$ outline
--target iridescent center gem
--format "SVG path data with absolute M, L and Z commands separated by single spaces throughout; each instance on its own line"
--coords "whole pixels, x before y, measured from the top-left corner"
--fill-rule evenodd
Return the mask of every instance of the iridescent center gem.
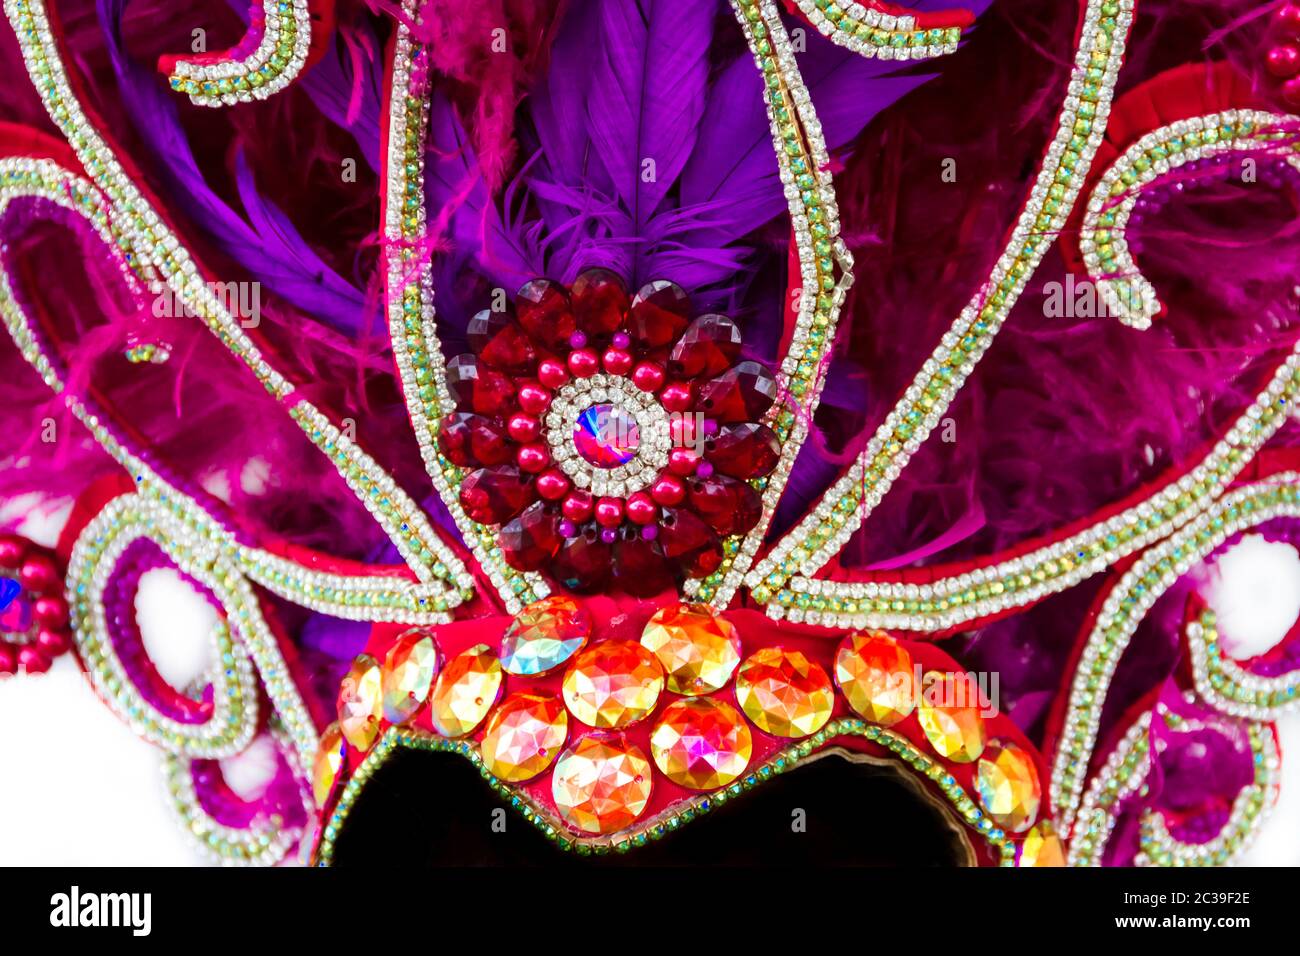
M 625 828 L 636 820 L 648 803 L 652 785 L 651 765 L 641 750 L 618 735 L 592 734 L 578 741 L 559 758 L 552 777 L 552 797 L 560 814 L 569 825 L 589 833 L 606 833 Z
M 707 696 L 676 701 L 665 709 L 651 736 L 652 755 L 656 764 L 669 779 L 684 787 L 703 790 L 726 786 L 744 773 L 752 753 L 752 735 L 742 716 L 732 707 L 723 701 Z
M 1032 759 L 1026 752 L 1011 742 L 996 740 L 987 745 L 978 761 L 976 783 L 981 802 L 998 825 L 1012 832 L 1024 832 L 1036 821 L 1041 799 L 1041 788 L 1037 772 Z
M 830 678 L 821 666 L 809 660 L 801 652 L 769 646 L 756 651 L 741 666 L 736 677 L 736 697 L 746 715 L 763 731 L 780 737 L 800 737 L 815 733 L 829 720 L 834 704 L 834 693 Z
M 431 722 L 439 734 L 446 737 L 464 736 L 472 731 L 481 723 L 497 700 L 502 685 L 502 671 L 499 659 L 485 644 L 477 644 L 448 661 L 438 676 L 429 700 L 429 713 Z
M 559 754 L 567 735 L 567 713 L 558 697 L 515 693 L 505 698 L 489 719 L 480 746 L 484 766 L 496 777 L 511 782 L 527 780 L 543 772 Z
M 599 468 L 613 468 L 627 464 L 635 458 L 640 444 L 639 426 L 635 418 L 619 406 L 607 403 L 597 403 L 579 413 L 573 432 L 574 445 L 580 456 L 589 463 Z
M 591 619 L 574 599 L 564 596 L 552 596 L 532 603 L 519 612 L 503 636 L 500 656 L 502 666 L 508 673 L 529 676 L 541 675 L 564 663 L 584 645 L 591 630 Z
M 382 677 L 380 665 L 372 656 L 363 653 L 357 656 L 342 683 L 338 700 L 338 718 L 341 731 L 349 744 L 361 751 L 367 751 L 378 735 L 382 713 Z

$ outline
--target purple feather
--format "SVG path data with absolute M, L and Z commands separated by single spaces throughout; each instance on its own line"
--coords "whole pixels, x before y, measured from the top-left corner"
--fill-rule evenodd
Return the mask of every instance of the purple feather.
M 174 99 L 154 74 L 127 56 L 120 28 L 125 0 L 97 0 L 98 14 L 118 82 L 118 91 L 140 136 L 157 160 L 157 169 L 170 185 L 169 196 L 208 237 L 256 278 L 289 303 L 341 331 L 355 333 L 366 326 L 365 295 L 324 264 L 302 238 L 282 212 L 260 197 L 246 168 L 239 184 L 242 201 L 254 223 L 252 227 L 210 188 L 198 166 L 178 117 Z

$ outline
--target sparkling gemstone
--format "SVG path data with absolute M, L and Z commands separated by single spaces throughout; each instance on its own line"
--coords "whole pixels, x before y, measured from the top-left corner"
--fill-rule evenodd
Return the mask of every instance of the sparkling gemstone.
M 501 689 L 502 673 L 500 661 L 486 644 L 478 644 L 450 659 L 439 673 L 430 698 L 429 712 L 431 721 L 438 733 L 445 737 L 460 737 L 473 731 L 482 721 L 494 704 Z
M 564 676 L 563 685 L 564 700 L 570 711 L 582 722 L 597 728 L 621 728 L 643 718 L 652 711 L 664 686 L 663 671 L 655 656 L 647 649 L 632 641 L 615 640 L 600 643 L 586 649 L 575 658 Z
M 758 423 L 743 423 L 723 426 L 716 437 L 706 443 L 705 457 L 719 473 L 746 480 L 766 476 L 775 468 L 780 456 L 780 444 L 774 432 L 766 426 Z
M 513 408 L 515 389 L 512 379 L 502 371 L 488 367 L 472 355 L 463 354 L 454 357 L 446 365 L 446 384 L 459 410 L 492 416 L 501 414 Z
M 741 665 L 736 677 L 736 695 L 743 711 L 761 730 L 780 737 L 799 737 L 815 733 L 830 719 L 834 703 L 834 694 L 830 678 L 821 666 L 808 660 L 801 652 L 775 647 L 759 649 Z
M 977 764 L 977 788 L 981 802 L 994 821 L 1006 831 L 1018 833 L 1027 830 L 1037 819 L 1041 798 L 1041 788 L 1037 770 L 1031 757 L 1011 741 L 993 740 L 984 750 Z
M 690 302 L 684 290 L 675 283 L 665 280 L 657 280 L 647 284 L 641 288 L 631 302 L 626 325 L 629 335 L 638 346 L 645 348 L 656 348 L 667 345 L 679 337 L 687 326 L 687 317 L 690 311 Z
M 1066 857 L 1060 840 L 1051 822 L 1045 818 L 1027 832 L 1018 849 L 1017 867 L 1065 867 Z
M 777 398 L 777 385 L 770 371 L 759 362 L 744 361 L 701 386 L 698 393 L 697 409 L 712 418 L 725 422 L 743 422 L 759 420 Z
M 669 372 L 679 378 L 693 378 L 718 375 L 730 368 L 739 357 L 742 345 L 742 337 L 739 327 L 727 316 L 716 314 L 706 314 L 695 319 L 672 350 L 669 362 Z
M 644 538 L 639 528 L 634 527 L 626 530 L 613 546 L 613 572 L 616 581 L 623 590 L 636 597 L 650 597 L 671 589 L 675 583 L 673 573 L 655 542 Z
M 568 717 L 562 703 L 557 696 L 514 693 L 506 697 L 489 718 L 480 746 L 480 752 L 487 770 L 500 779 L 509 782 L 518 782 L 530 779 L 543 772 L 555 759 L 566 741 Z
M 739 663 L 742 647 L 740 637 L 735 626 L 703 605 L 682 604 L 660 609 L 650 618 L 643 631 L 641 643 L 656 655 L 665 672 L 668 689 L 674 693 L 692 695 L 711 693 L 726 685 Z
M 602 468 L 614 468 L 632 461 L 636 456 L 640 442 L 639 429 L 636 419 L 619 406 L 601 402 L 588 407 L 579 414 L 573 432 L 574 445 L 580 456 L 590 464 Z
M 958 763 L 974 762 L 984 750 L 987 737 L 978 690 L 973 679 L 964 674 L 942 674 L 930 672 L 925 675 L 918 705 L 918 719 L 929 742 L 941 756 Z
M 726 536 L 746 533 L 756 525 L 761 517 L 761 499 L 757 491 L 746 482 L 737 480 L 718 474 L 704 478 L 693 478 L 688 485 L 690 506 L 719 534 Z
M 520 475 L 517 469 L 511 466 L 497 466 L 490 468 L 480 468 L 467 475 L 462 482 L 459 494 L 461 505 L 471 520 L 487 525 L 500 525 L 521 512 L 532 498 L 532 488 Z
M 357 656 L 342 682 L 338 700 L 338 720 L 342 734 L 352 746 L 361 751 L 367 751 L 379 733 L 382 710 L 382 677 L 379 663 L 372 656 L 363 653 Z
M 561 755 L 552 774 L 552 797 L 558 811 L 566 822 L 577 829 L 594 834 L 614 832 L 631 825 L 645 809 L 651 793 L 652 775 L 649 762 L 642 751 L 618 734 L 591 734 L 576 742 Z
M 522 513 L 505 524 L 498 535 L 498 543 L 506 562 L 518 570 L 533 571 L 541 569 L 557 553 L 562 541 L 557 528 L 557 517 L 546 502 L 538 501 L 526 508 Z
M 516 303 L 516 310 L 520 324 L 534 340 L 555 348 L 565 345 L 577 327 L 566 293 L 559 284 L 545 279 L 538 279 L 529 282 L 519 290 Z
M 721 564 L 723 557 L 722 545 L 716 533 L 702 520 L 686 509 L 664 509 L 657 539 L 664 556 L 681 565 L 689 577 L 703 577 L 713 572 Z
M 615 331 L 621 323 L 629 305 L 628 293 L 621 278 L 610 270 L 594 267 L 583 272 L 573 282 L 570 293 L 572 311 L 579 327 L 590 335 L 606 335 Z
M 837 684 L 853 710 L 871 722 L 887 726 L 898 722 L 911 714 L 916 705 L 916 683 L 911 656 L 901 644 L 882 632 L 850 634 L 841 644 L 835 660 L 835 676 Z
M 589 615 L 574 599 L 566 596 L 552 596 L 530 603 L 517 614 L 503 637 L 500 657 L 502 666 L 508 673 L 526 676 L 534 676 L 546 673 L 564 663 L 586 643 L 592 627 Z
M 742 716 L 727 703 L 710 697 L 678 700 L 664 710 L 651 736 L 652 757 L 659 768 L 672 782 L 691 789 L 714 789 L 731 783 L 746 770 L 752 753 L 752 735 Z
M 467 336 L 469 343 L 480 359 L 492 366 L 509 371 L 523 371 L 531 366 L 535 358 L 535 351 L 526 333 L 507 313 L 488 309 L 477 313 L 470 321 L 467 328 Z
M 312 775 L 313 796 L 317 807 L 323 807 L 332 789 L 343 761 L 343 751 L 344 739 L 339 724 L 336 722 L 329 725 L 323 733 L 313 762 Z
M 487 466 L 501 464 L 510 459 L 512 454 L 505 428 L 498 422 L 488 417 L 457 411 L 443 418 L 439 427 L 438 438 L 439 449 L 448 460 L 463 467 Z
M 423 704 L 427 698 L 438 667 L 438 653 L 432 635 L 420 629 L 413 629 L 400 636 L 386 655 L 383 674 L 383 711 L 385 719 L 394 724 L 401 724 L 410 718 Z
M 610 572 L 611 565 L 610 546 L 602 541 L 594 525 L 589 525 L 576 537 L 564 540 L 551 567 L 551 571 L 558 582 L 570 591 L 589 592 L 594 590 L 604 583 Z

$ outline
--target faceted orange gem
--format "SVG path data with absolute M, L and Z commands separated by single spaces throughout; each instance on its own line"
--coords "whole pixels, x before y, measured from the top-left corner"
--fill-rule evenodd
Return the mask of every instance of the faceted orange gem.
M 341 684 L 338 701 L 338 720 L 342 734 L 352 746 L 361 751 L 368 750 L 379 733 L 382 710 L 382 678 L 379 664 L 372 656 L 363 653 L 357 656 Z
M 656 655 L 665 672 L 668 690 L 683 695 L 697 695 L 713 692 L 725 686 L 740 661 L 741 641 L 735 626 L 703 605 L 682 604 L 658 610 L 651 618 L 642 633 L 641 644 Z
M 743 711 L 756 726 L 768 733 L 783 737 L 799 737 L 815 733 L 830 719 L 834 703 L 834 694 L 830 678 L 821 666 L 808 660 L 801 652 L 775 647 L 759 649 L 741 665 L 736 678 L 736 695 Z
M 1050 820 L 1044 819 L 1031 828 L 1020 845 L 1017 860 L 1017 867 L 1063 867 L 1067 864 L 1065 854 L 1060 840 Z
M 501 651 L 502 666 L 508 673 L 529 676 L 541 675 L 563 664 L 585 644 L 591 632 L 590 617 L 573 598 L 563 596 L 553 596 L 531 603 L 518 613 L 503 637 Z
M 658 661 L 650 651 L 634 641 L 604 641 L 586 649 L 574 659 L 563 679 L 563 695 L 565 704 L 577 719 L 595 728 L 620 728 L 640 720 L 652 711 L 664 686 L 663 671 Z
M 439 674 L 430 697 L 429 710 L 431 722 L 439 734 L 446 737 L 459 737 L 472 732 L 482 721 L 496 701 L 502 682 L 502 671 L 498 658 L 486 644 L 477 644 L 449 660 Z
M 651 792 L 652 776 L 649 762 L 641 750 L 617 734 L 591 734 L 578 741 L 561 755 L 552 774 L 552 798 L 562 818 L 573 827 L 588 833 L 608 833 L 622 829 L 633 823 L 645 809 Z
M 1040 781 L 1034 762 L 1026 752 L 1011 741 L 994 740 L 988 744 L 978 762 L 977 771 L 977 788 L 981 802 L 993 820 L 1006 831 L 1017 833 L 1027 830 L 1037 818 L 1041 797 Z
M 897 723 L 912 713 L 916 704 L 916 683 L 911 656 L 903 646 L 882 631 L 851 634 L 840 644 L 835 663 L 836 681 L 852 709 L 871 722 L 887 726 Z
M 685 787 L 702 790 L 725 786 L 744 773 L 752 753 L 752 735 L 742 716 L 729 704 L 711 697 L 697 697 L 676 701 L 665 709 L 651 736 L 652 756 L 659 769 L 671 780 Z
M 544 771 L 555 760 L 564 744 L 567 734 L 567 712 L 557 696 L 513 693 L 505 698 L 489 718 L 480 746 L 480 753 L 489 772 L 504 781 L 513 782 L 528 780 Z
M 943 757 L 957 763 L 974 762 L 984 750 L 988 734 L 981 713 L 982 705 L 977 685 L 969 675 L 929 672 L 924 676 L 918 709 L 918 719 L 931 746 Z
M 394 724 L 401 724 L 410 718 L 423 704 L 429 693 L 438 663 L 437 648 L 430 633 L 420 629 L 414 629 L 403 634 L 387 653 L 383 671 L 383 710 L 385 719 Z
M 312 781 L 314 799 L 318 807 L 323 806 L 333 786 L 343 759 L 343 738 L 339 724 L 336 722 L 329 725 L 322 734 L 313 764 Z

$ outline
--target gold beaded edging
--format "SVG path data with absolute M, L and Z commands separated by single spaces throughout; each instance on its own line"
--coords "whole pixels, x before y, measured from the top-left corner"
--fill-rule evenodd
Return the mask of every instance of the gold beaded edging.
M 187 94 L 193 103 L 200 106 L 217 107 L 265 99 L 286 87 L 297 77 L 305 63 L 311 41 L 311 20 L 307 0 L 276 0 L 272 3 L 259 2 L 264 14 L 264 30 L 256 49 L 243 59 L 225 59 L 214 63 L 180 58 L 168 78 L 172 90 Z
M 1139 866 L 1222 866 L 1230 864 L 1253 841 L 1266 817 L 1272 795 L 1277 785 L 1278 754 L 1272 730 L 1266 725 L 1251 722 L 1248 730 L 1255 767 L 1255 779 L 1239 793 L 1220 833 L 1206 843 L 1190 844 L 1176 840 L 1168 831 L 1162 813 L 1150 808 L 1142 816 L 1138 855 L 1133 863 Z M 1069 847 L 1068 863 L 1072 866 L 1100 866 L 1123 803 L 1142 789 L 1151 770 L 1149 735 L 1153 716 L 1150 710 L 1136 720 L 1092 780 L 1080 806 Z M 1182 719 L 1162 706 L 1156 710 L 1168 727 L 1177 728 Z
M 866 58 L 909 60 L 928 59 L 955 52 L 961 37 L 961 29 L 957 27 L 917 29 L 914 15 L 885 13 L 873 6 L 855 2 L 839 3 L 828 0 L 795 0 L 798 7 L 811 24 L 835 44 L 851 50 Z
M 192 499 L 170 485 L 123 446 L 77 398 L 65 392 L 61 377 L 43 351 L 27 316 L 15 298 L 7 274 L 0 269 L 0 316 L 21 354 L 105 450 L 134 477 L 141 494 L 169 504 L 174 514 L 195 533 L 206 535 L 237 559 L 248 575 L 278 595 L 303 606 L 345 619 L 439 624 L 450 618 L 446 613 L 461 597 L 442 582 L 453 577 L 453 571 L 431 555 L 421 554 L 418 559 L 431 561 L 436 580 L 419 584 L 394 576 L 355 577 L 318 571 L 237 542 L 225 526 Z M 95 228 L 104 244 L 114 249 L 122 234 L 111 211 L 96 187 L 49 160 L 0 158 L 0 215 L 17 198 L 40 199 L 81 214 Z M 120 261 L 123 276 L 132 292 L 140 292 L 140 283 L 125 261 Z
M 771 552 L 745 576 L 753 598 L 774 617 L 783 618 L 796 590 L 786 584 L 802 576 L 800 589 L 839 599 L 855 597 L 852 584 L 814 580 L 813 576 L 841 550 L 882 499 L 909 459 L 934 428 L 987 349 L 1049 247 L 1066 222 L 1103 136 L 1133 14 L 1133 0 L 1088 0 L 1072 72 L 1057 131 L 1007 247 L 981 290 L 972 298 L 852 467 L 824 496 L 812 512 L 774 546 Z M 834 626 L 853 626 L 854 614 L 828 609 L 809 622 Z
M 408 412 L 426 469 L 476 560 L 497 590 L 509 614 L 550 593 L 541 575 L 519 572 L 506 563 L 498 545 L 496 529 L 474 522 L 465 514 L 458 497 L 463 472 L 439 453 L 437 437 L 444 410 L 455 407 L 446 384 L 445 363 L 436 329 L 424 196 L 424 150 L 429 111 L 429 93 L 415 84 L 411 67 L 424 48 L 412 38 L 406 23 L 397 22 L 389 80 L 390 102 L 387 137 L 384 218 L 387 293 L 386 302 L 392 347 Z M 403 11 L 414 23 L 420 20 L 417 0 L 403 0 Z
M 1016 843 L 985 813 L 947 770 L 901 735 L 854 717 L 834 720 L 812 736 L 784 748 L 728 786 L 690 798 L 671 807 L 655 817 L 617 833 L 594 837 L 578 836 L 549 811 L 488 771 L 476 746 L 469 741 L 446 738 L 404 728 L 390 727 L 371 749 L 346 784 L 328 818 L 324 818 L 314 861 L 321 866 L 331 866 L 336 838 L 368 780 L 398 747 L 459 754 L 475 766 L 488 785 L 561 850 L 584 856 L 623 853 L 658 840 L 772 778 L 797 767 L 839 736 L 859 736 L 885 747 L 915 771 L 917 777 L 933 784 L 965 825 L 985 840 L 1004 866 L 1015 866 Z
M 766 107 L 800 263 L 800 300 L 791 340 L 777 372 L 778 400 L 763 418 L 781 441 L 780 459 L 771 475 L 752 483 L 762 496 L 761 520 L 743 537 L 724 541 L 724 559 L 719 568 L 703 579 L 687 581 L 685 593 L 720 610 L 729 604 L 754 561 L 808 431 L 824 382 L 828 357 L 842 305 L 853 280 L 853 259 L 840 234 L 838 207 L 829 166 L 830 159 L 816 111 L 805 86 L 777 5 L 770 0 L 732 0 L 732 5 L 764 81 Z
M 328 456 L 354 491 L 366 480 L 387 484 L 392 480 L 354 441 L 336 442 L 339 429 L 319 411 L 295 394 L 294 386 L 272 366 L 202 276 L 189 253 L 152 208 L 84 114 L 68 80 L 45 10 L 44 0 L 5 0 L 5 13 L 15 30 L 29 75 L 51 117 L 75 151 L 79 161 L 106 198 L 110 215 L 120 221 L 116 244 L 139 279 L 147 285 L 156 282 L 167 285 L 192 313 L 202 317 L 209 330 L 249 369 L 270 395 L 292 409 L 293 417 L 314 444 Z M 388 509 L 370 508 L 386 533 L 405 556 L 437 555 L 441 564 L 453 572 L 455 588 L 448 606 L 461 603 L 460 592 L 472 589 L 473 579 L 451 549 L 442 542 L 426 517 L 404 492 L 394 486 L 387 493 Z M 436 576 L 428 563 L 413 563 L 412 568 L 420 582 L 428 582 Z
M 1300 671 L 1291 671 L 1275 677 L 1264 677 L 1252 673 L 1224 654 L 1220 645 L 1215 613 L 1207 608 L 1187 628 L 1187 640 L 1191 658 L 1193 678 L 1198 694 L 1215 709 L 1235 716 L 1261 720 L 1275 720 L 1300 705 Z
M 1051 780 L 1051 797 L 1060 830 L 1069 833 L 1081 800 L 1085 775 L 1094 750 L 1103 706 L 1111 678 L 1140 621 L 1160 596 L 1195 564 L 1240 531 L 1278 517 L 1300 517 L 1300 474 L 1279 473 L 1264 481 L 1242 487 L 1229 494 L 1173 536 L 1145 552 L 1121 578 L 1107 596 L 1088 637 L 1072 682 L 1068 709 L 1060 731 Z
M 1294 134 L 1281 132 L 1280 127 L 1300 121 L 1300 117 L 1249 110 L 1230 110 L 1181 120 L 1145 134 L 1105 171 L 1090 197 L 1079 235 L 1079 245 L 1089 277 L 1094 281 L 1109 310 L 1125 324 L 1140 329 L 1148 328 L 1161 307 L 1155 287 L 1142 275 L 1131 254 L 1125 232 L 1142 187 L 1186 163 L 1232 152 L 1277 150 L 1289 165 L 1300 171 L 1300 144 L 1296 144 Z

